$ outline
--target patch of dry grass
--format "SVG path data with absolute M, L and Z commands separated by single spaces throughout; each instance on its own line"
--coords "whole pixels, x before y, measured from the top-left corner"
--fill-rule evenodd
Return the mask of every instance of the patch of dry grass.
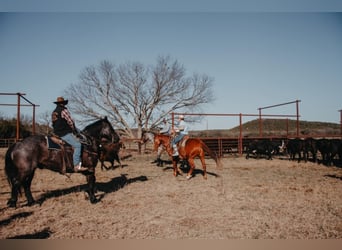
M 342 239 L 342 168 L 327 167 L 311 163 L 299 163 L 276 159 L 269 161 L 262 159 L 226 158 L 222 160 L 223 170 L 217 169 L 213 161 L 207 158 L 208 180 L 202 178 L 200 163 L 198 161 L 194 178 L 187 181 L 184 176 L 173 177 L 170 164 L 160 168 L 150 163 L 154 155 L 132 156 L 121 163 L 126 166 L 112 171 L 101 171 L 99 165 L 96 172 L 98 190 L 97 195 L 102 200 L 95 205 L 90 204 L 84 191 L 85 178 L 79 174 L 74 174 L 69 178 L 47 170 L 37 170 L 32 186 L 33 196 L 43 204 L 30 207 L 24 206 L 26 200 L 22 196 L 17 209 L 7 208 L 5 203 L 11 194 L 3 170 L 3 158 L 0 158 L 0 238 L 23 236 L 30 234 L 43 235 L 51 239 Z

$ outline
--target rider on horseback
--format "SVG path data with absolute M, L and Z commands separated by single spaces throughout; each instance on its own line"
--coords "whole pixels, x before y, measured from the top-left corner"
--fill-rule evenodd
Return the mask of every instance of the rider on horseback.
M 173 152 L 172 156 L 175 157 L 179 156 L 177 145 L 177 143 L 181 141 L 182 140 L 184 136 L 188 135 L 188 127 L 185 121 L 184 120 L 184 116 L 180 114 L 178 124 L 174 127 L 174 131 L 176 134 L 172 141 Z
M 169 135 L 170 135 L 170 126 L 166 119 L 164 117 L 163 122 L 163 124 L 161 130 L 159 132 L 160 134 Z M 157 155 L 157 159 L 153 162 L 151 163 L 157 163 L 157 166 L 162 166 L 163 163 L 161 159 L 161 155 L 164 149 L 164 146 L 161 144 L 158 148 Z
M 66 106 L 68 104 L 68 100 L 66 100 L 62 97 L 58 97 L 56 102 L 53 102 L 57 105 L 55 109 L 52 114 L 52 125 L 54 130 L 54 134 L 56 135 L 71 145 L 74 149 L 73 159 L 74 169 L 75 172 L 85 171 L 89 169 L 82 167 L 81 158 L 81 144 L 75 135 L 77 133 L 77 129 L 75 126 L 74 120 L 72 119 L 70 114 Z

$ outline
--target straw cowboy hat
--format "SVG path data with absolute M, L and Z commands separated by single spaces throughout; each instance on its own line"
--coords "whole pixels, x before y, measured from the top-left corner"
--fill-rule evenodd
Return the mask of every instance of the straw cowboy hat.
M 57 97 L 57 100 L 53 103 L 58 104 L 64 104 L 64 105 L 68 104 L 68 100 L 66 100 L 62 97 Z

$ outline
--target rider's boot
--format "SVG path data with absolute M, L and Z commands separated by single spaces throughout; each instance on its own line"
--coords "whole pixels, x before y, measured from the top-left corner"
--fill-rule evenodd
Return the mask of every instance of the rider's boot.
M 84 167 L 82 167 L 82 163 L 80 161 L 80 163 L 74 166 L 74 171 L 77 172 L 83 172 L 88 170 L 88 168 Z
M 175 157 L 173 156 L 178 156 L 179 155 L 177 146 L 175 143 L 173 146 L 173 152 L 172 156 Z

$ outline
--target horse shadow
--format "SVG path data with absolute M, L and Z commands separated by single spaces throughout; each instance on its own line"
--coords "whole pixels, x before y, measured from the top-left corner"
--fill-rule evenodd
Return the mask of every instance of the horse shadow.
M 7 239 L 46 239 L 50 237 L 52 233 L 49 228 L 44 228 L 43 230 L 30 234 L 24 234 L 5 238 Z M 0 221 L 0 227 L 9 225 L 10 224 L 20 218 L 23 218 L 31 216 L 33 214 L 32 210 L 31 212 L 22 212 L 15 214 L 12 215 L 8 218 Z
M 181 163 L 179 168 L 183 171 L 184 174 L 187 174 L 189 172 L 190 168 L 190 167 L 186 162 L 182 162 L 184 163 Z M 199 169 L 195 168 L 192 174 L 194 178 L 197 175 L 202 175 L 203 177 L 203 173 L 204 173 L 202 169 Z M 207 175 L 210 175 L 215 177 L 219 177 L 219 175 L 211 172 L 206 171 Z M 163 168 L 163 171 L 169 170 L 173 170 L 173 167 L 171 166 L 167 166 Z M 170 161 L 170 164 L 172 164 L 172 161 Z
M 96 182 L 96 190 L 95 192 L 99 191 L 103 192 L 103 194 L 97 195 L 97 202 L 101 201 L 106 194 L 110 193 L 115 192 L 124 187 L 125 185 L 133 183 L 139 181 L 146 181 L 149 179 L 145 176 L 140 176 L 133 178 L 127 178 L 125 174 L 120 175 L 122 176 L 116 177 L 107 182 Z M 79 185 L 68 188 L 62 189 L 53 190 L 41 195 L 41 197 L 35 201 L 39 204 L 40 205 L 41 205 L 47 200 L 51 198 L 54 198 L 63 196 L 71 193 L 82 192 L 87 192 L 88 194 L 88 184 L 81 184 L 83 185 Z
M 97 182 L 96 185 L 96 192 L 99 191 L 104 192 L 97 197 L 98 201 L 101 201 L 107 194 L 118 191 L 119 190 L 125 186 L 129 184 L 134 183 L 139 181 L 144 182 L 142 181 L 146 181 L 149 179 L 145 176 L 140 176 L 133 178 L 128 179 L 126 176 L 128 174 L 121 174 L 121 176 L 116 177 L 112 179 L 108 182 L 102 183 L 104 182 Z
M 40 231 L 35 233 L 29 234 L 18 235 L 16 236 L 5 238 L 8 239 L 47 239 L 51 236 L 52 232 L 51 233 L 50 228 L 47 227 Z
M 108 166 L 103 166 L 103 168 L 101 168 L 101 171 L 106 171 L 118 169 L 128 167 L 128 164 L 122 164 L 121 166 L 119 165 L 113 165 L 113 168 L 112 166 L 106 167 Z
M 0 226 L 4 226 L 8 225 L 13 221 L 17 220 L 19 218 L 24 218 L 29 216 L 33 214 L 33 212 L 19 212 L 21 213 L 14 214 L 12 215 L 8 218 L 0 221 Z

